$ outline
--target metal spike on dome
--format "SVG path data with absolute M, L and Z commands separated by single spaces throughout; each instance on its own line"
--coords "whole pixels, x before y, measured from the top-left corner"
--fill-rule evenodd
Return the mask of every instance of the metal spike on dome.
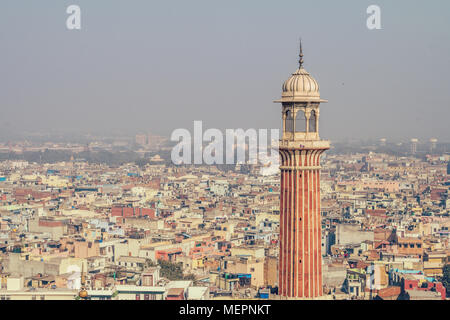
M 302 42 L 300 37 L 300 50 L 299 59 L 300 57 L 299 62 L 299 67 L 300 69 L 303 68 L 303 64 L 304 62 L 303 57 Z

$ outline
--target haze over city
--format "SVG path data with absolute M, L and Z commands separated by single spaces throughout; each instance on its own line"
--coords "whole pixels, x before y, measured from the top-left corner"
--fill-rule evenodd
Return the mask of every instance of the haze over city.
M 409 139 L 413 137 L 425 140 L 435 136 L 440 141 L 449 141 L 450 88 L 450 3 L 446 1 L 376 1 L 381 9 L 382 30 L 368 30 L 366 26 L 366 9 L 373 1 L 284 1 L 280 2 L 258 1 L 188 1 L 155 2 L 143 1 L 79 1 L 75 3 L 81 7 L 81 30 L 67 30 L 65 8 L 74 1 L 2 1 L 0 13 L 0 38 L 2 45 L 2 58 L 0 64 L 0 140 L 14 132 L 53 131 L 85 133 L 99 132 L 136 134 L 140 130 L 168 136 L 176 127 L 192 130 L 193 120 L 202 120 L 207 128 L 280 128 L 280 107 L 271 102 L 279 97 L 280 84 L 297 66 L 299 37 L 303 40 L 305 66 L 319 82 L 321 95 L 330 102 L 322 106 L 321 121 L 321 136 L 336 141 L 357 137 L 361 139 Z
M 49 300 L 82 301 L 140 301 L 145 309 L 109 306 L 96 309 L 104 319 L 108 310 L 117 318 L 117 310 L 152 317 L 160 310 L 164 317 L 229 318 L 236 316 L 263 316 L 290 313 L 301 316 L 309 305 L 321 318 L 329 310 L 331 318 L 354 309 L 354 305 L 340 312 L 335 300 L 434 300 L 442 303 L 450 299 L 450 90 L 450 5 L 448 1 L 423 2 L 399 0 L 298 1 L 184 1 L 112 0 L 4 1 L 0 4 L 0 295 L 1 315 L 6 314 L 5 306 L 11 300 L 45 301 Z M 363 316 L 371 313 L 367 306 L 374 305 L 377 314 L 393 316 L 390 310 L 379 310 L 378 304 L 364 304 Z M 46 313 L 60 316 L 72 309 L 91 315 L 84 307 Z M 437 314 L 436 304 L 429 308 L 421 303 L 418 308 Z M 400 306 L 403 319 L 412 306 Z M 312 300 L 331 305 L 320 309 Z

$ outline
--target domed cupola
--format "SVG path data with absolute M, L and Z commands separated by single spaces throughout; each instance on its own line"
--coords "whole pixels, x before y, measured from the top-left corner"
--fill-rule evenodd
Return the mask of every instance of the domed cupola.
M 282 116 L 283 132 L 282 141 L 289 143 L 293 141 L 299 142 L 310 141 L 315 141 L 316 144 L 320 142 L 318 125 L 319 127 L 320 103 L 328 101 L 321 99 L 319 91 L 319 83 L 303 68 L 303 53 L 302 46 L 300 41 L 299 67 L 284 83 L 282 87 L 282 99 L 274 101 L 282 104 Z
M 311 101 L 320 100 L 319 86 L 316 80 L 302 67 L 301 67 L 288 79 L 284 83 L 282 89 L 282 99 L 288 99 L 292 101 Z
M 303 64 L 303 52 L 300 44 L 299 67 L 284 83 L 282 87 L 282 99 L 275 102 L 327 102 L 320 98 L 319 85 L 317 81 L 304 69 Z

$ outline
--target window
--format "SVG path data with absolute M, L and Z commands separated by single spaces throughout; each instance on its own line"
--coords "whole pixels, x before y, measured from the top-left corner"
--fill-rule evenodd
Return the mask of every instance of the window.
M 316 114 L 315 110 L 312 110 L 310 115 L 309 122 L 309 132 L 316 132 Z
M 305 114 L 302 110 L 298 110 L 296 116 L 295 127 L 295 131 L 298 132 L 306 132 L 306 119 Z
M 285 132 L 292 132 L 293 130 L 293 119 L 292 114 L 290 110 L 289 109 L 286 113 L 286 117 Z

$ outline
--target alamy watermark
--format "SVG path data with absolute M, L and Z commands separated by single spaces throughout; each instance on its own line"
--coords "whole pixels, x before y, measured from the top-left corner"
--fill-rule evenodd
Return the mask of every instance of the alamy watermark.
M 66 20 L 66 26 L 68 30 L 81 30 L 81 10 L 80 6 L 76 5 L 71 5 L 67 7 L 66 12 L 69 15 Z M 367 7 L 366 12 L 369 16 L 368 16 L 366 21 L 366 25 L 369 30 L 381 30 L 381 8 L 377 5 L 373 4 Z
M 187 164 L 205 164 L 209 165 L 234 164 L 250 164 L 254 165 L 258 164 L 262 165 L 262 174 L 269 174 L 275 173 L 279 166 L 278 144 L 279 136 L 279 129 L 245 129 L 225 129 L 225 136 L 221 130 L 213 128 L 208 129 L 203 132 L 203 125 L 202 121 L 194 121 L 194 132 L 192 136 L 189 130 L 180 128 L 173 131 L 171 137 L 171 141 L 178 142 L 173 148 L 171 154 L 171 159 L 173 163 L 177 165 Z
M 380 30 L 381 28 L 381 8 L 377 5 L 371 5 L 367 8 L 366 13 L 369 14 L 369 15 L 366 21 L 366 25 L 369 30 Z
M 81 28 L 81 10 L 79 6 L 77 5 L 71 5 L 67 7 L 66 12 L 69 16 L 66 21 L 66 25 L 67 29 L 72 30 L 80 30 Z

